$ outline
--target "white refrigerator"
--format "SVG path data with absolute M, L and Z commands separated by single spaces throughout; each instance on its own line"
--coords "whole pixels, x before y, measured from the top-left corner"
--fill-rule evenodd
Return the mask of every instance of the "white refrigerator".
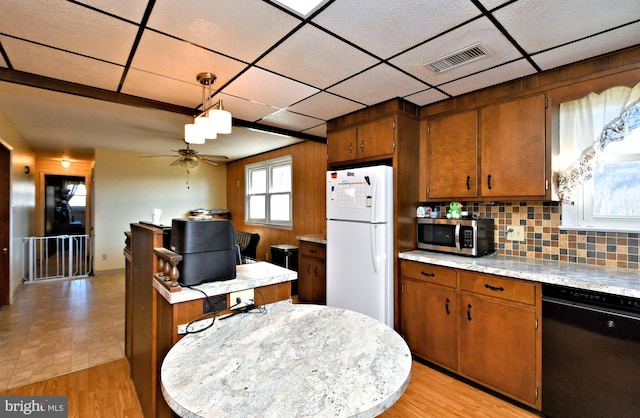
M 327 305 L 356 311 L 370 316 L 393 327 L 393 259 L 393 168 L 388 166 L 375 166 L 326 172 L 326 206 L 327 228 L 326 265 L 326 299 Z

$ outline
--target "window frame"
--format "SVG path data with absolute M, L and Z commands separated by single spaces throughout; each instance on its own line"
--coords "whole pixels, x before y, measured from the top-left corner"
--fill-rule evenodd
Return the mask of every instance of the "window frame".
M 293 159 L 291 154 L 285 156 L 245 165 L 245 223 L 262 225 L 267 226 L 285 229 L 293 229 Z M 273 220 L 272 217 L 271 198 L 277 196 L 284 196 L 288 196 L 289 205 L 288 209 L 289 221 Z M 291 170 L 291 184 L 288 191 L 284 191 L 280 190 L 274 191 L 272 171 L 275 169 L 288 166 Z M 251 206 L 250 199 L 255 196 L 264 196 L 264 210 L 265 218 L 250 218 Z M 265 189 L 264 193 L 252 193 L 252 173 L 256 171 L 262 171 L 263 169 L 266 173 L 265 180 Z
M 640 232 L 640 217 L 634 216 L 601 216 L 593 215 L 593 196 L 594 180 L 593 177 L 577 187 L 575 193 L 575 204 L 571 205 L 572 204 L 562 203 L 562 222 L 561 229 L 568 230 L 578 229 L 611 232 Z M 640 153 L 631 153 L 608 156 L 601 162 L 608 163 L 640 162 Z M 640 135 L 637 128 L 633 133 L 635 141 Z

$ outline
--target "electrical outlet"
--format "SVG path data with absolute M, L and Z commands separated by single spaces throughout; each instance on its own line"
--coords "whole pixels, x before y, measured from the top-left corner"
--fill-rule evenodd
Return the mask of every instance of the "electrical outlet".
M 242 308 L 246 306 L 254 304 L 254 289 L 248 289 L 246 290 L 230 293 L 229 298 L 229 305 L 231 310 Z
M 514 225 L 508 225 L 506 228 L 506 240 L 517 241 L 521 241 L 519 242 L 525 241 L 524 230 L 524 226 Z

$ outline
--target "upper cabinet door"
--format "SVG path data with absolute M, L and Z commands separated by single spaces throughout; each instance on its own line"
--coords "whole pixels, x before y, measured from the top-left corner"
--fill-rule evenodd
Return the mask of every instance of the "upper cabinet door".
M 357 158 L 361 159 L 389 155 L 394 153 L 395 145 L 395 136 L 394 136 L 396 124 L 394 117 L 388 117 L 365 123 L 357 127 Z
M 427 195 L 429 199 L 444 198 L 477 197 L 477 110 L 472 110 L 445 116 L 430 120 L 428 124 L 428 184 Z
M 356 150 L 357 144 L 356 127 L 351 127 L 328 133 L 328 145 L 327 149 L 328 155 L 328 163 L 350 161 L 356 159 Z
M 480 111 L 480 194 L 484 197 L 536 197 L 545 196 L 547 187 L 546 178 L 545 102 L 545 95 L 537 95 L 532 97 L 484 107 Z

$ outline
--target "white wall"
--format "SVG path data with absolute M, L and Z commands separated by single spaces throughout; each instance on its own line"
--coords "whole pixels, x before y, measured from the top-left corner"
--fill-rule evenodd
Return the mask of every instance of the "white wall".
M 9 266 L 11 283 L 10 290 L 10 299 L 13 303 L 16 292 L 22 281 L 22 246 L 23 238 L 34 234 L 33 216 L 35 208 L 35 158 L 34 154 L 18 133 L 13 125 L 0 113 L 0 141 L 11 150 L 11 158 L 12 166 L 11 170 L 10 211 L 10 223 L 9 228 L 11 236 Z M 32 171 L 25 175 L 24 166 L 29 166 Z
M 187 187 L 187 169 L 177 166 L 168 166 L 173 160 L 169 158 L 140 158 L 138 154 L 99 149 L 95 153 L 94 184 L 94 269 L 97 275 L 102 271 L 123 269 L 125 264 L 123 252 L 125 241 L 124 233 L 130 229 L 130 224 L 141 221 L 150 221 L 152 210 L 159 207 L 162 211 L 161 224 L 171 225 L 171 219 L 187 217 L 190 211 L 198 208 L 211 209 L 226 209 L 226 168 L 224 164 L 216 167 L 201 163 L 198 167 L 190 170 Z

